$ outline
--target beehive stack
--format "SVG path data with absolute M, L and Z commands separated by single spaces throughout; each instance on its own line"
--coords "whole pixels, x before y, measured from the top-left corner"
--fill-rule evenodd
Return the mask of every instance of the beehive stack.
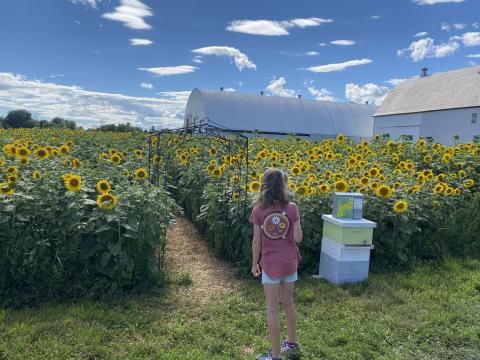
M 372 248 L 373 229 L 376 227 L 376 223 L 362 218 L 362 213 L 361 194 L 335 193 L 334 204 L 334 215 L 321 215 L 324 221 L 320 260 L 319 276 L 333 283 L 338 284 L 349 282 L 358 282 L 368 279 L 370 252 Z M 357 206 L 353 211 L 345 211 L 348 196 L 352 199 L 351 203 Z M 352 218 L 355 213 L 357 219 Z M 337 206 L 339 202 L 343 206 Z

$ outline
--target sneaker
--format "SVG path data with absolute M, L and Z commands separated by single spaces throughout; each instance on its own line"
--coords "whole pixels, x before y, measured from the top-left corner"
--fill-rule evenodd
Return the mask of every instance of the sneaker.
M 268 354 L 263 356 L 258 357 L 257 360 L 282 360 L 281 356 L 280 358 L 277 358 L 279 359 L 273 357 L 272 352 L 273 351 L 269 350 Z
M 289 343 L 285 340 L 284 339 L 281 348 L 281 353 L 289 352 L 290 351 L 298 348 L 299 347 L 298 343 L 294 343 L 294 344 Z

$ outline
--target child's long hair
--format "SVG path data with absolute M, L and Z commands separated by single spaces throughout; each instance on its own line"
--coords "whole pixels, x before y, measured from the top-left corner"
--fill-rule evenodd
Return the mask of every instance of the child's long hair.
M 255 200 L 253 206 L 255 207 L 264 208 L 274 206 L 286 207 L 289 203 L 288 192 L 288 185 L 287 187 L 288 179 L 287 174 L 278 169 L 268 169 L 265 173 L 262 179 L 262 182 L 259 194 Z

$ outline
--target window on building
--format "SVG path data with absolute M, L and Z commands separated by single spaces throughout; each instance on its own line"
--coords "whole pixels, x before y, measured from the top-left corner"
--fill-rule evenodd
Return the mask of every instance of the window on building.
M 406 141 L 411 141 L 413 140 L 413 136 L 411 135 L 402 135 L 398 137 L 400 138 L 398 139 Z
M 474 124 L 476 124 L 477 123 L 478 115 L 477 113 L 472 113 L 471 123 Z

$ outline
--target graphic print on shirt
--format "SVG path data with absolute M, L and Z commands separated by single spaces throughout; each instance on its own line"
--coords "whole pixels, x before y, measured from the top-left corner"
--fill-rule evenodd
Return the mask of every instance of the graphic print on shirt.
M 285 239 L 285 238 L 290 226 L 290 222 L 287 216 L 286 217 L 286 212 L 273 212 L 269 214 L 265 217 L 261 228 L 266 236 L 271 239 L 274 240 L 281 238 Z

